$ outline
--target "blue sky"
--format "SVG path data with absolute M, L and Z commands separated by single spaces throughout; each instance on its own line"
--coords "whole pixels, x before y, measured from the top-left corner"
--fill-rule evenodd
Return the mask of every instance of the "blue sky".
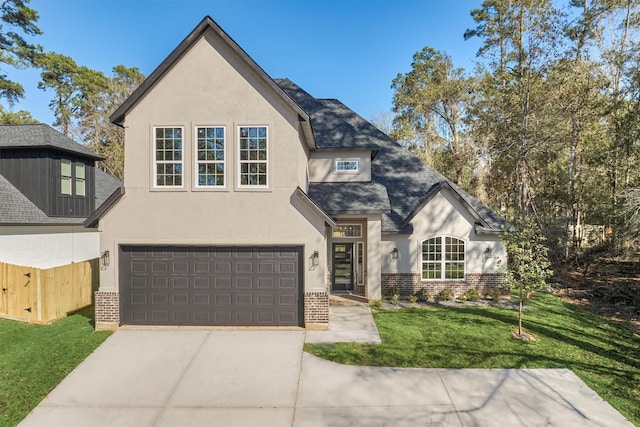
M 464 41 L 463 32 L 474 25 L 469 11 L 480 6 L 481 0 L 194 0 L 32 0 L 30 4 L 41 15 L 38 24 L 44 34 L 33 40 L 46 49 L 70 56 L 79 64 L 108 73 L 114 65 L 136 66 L 147 76 L 171 52 L 206 15 L 210 16 L 272 77 L 288 77 L 314 96 L 321 98 L 337 98 L 367 119 L 380 112 L 391 110 L 392 100 L 391 82 L 397 74 L 409 71 L 413 54 L 427 45 L 449 53 L 456 66 L 472 69 L 479 43 L 477 39 Z M 15 70 L 4 67 L 10 78 L 24 84 L 27 97 L 12 109 L 28 109 L 37 120 L 51 124 L 54 120 L 48 104 L 53 95 L 37 88 L 39 73 L 33 70 Z

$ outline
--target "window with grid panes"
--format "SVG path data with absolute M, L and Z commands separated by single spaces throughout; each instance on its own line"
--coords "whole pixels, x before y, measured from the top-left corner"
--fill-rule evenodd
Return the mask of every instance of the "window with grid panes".
M 238 147 L 239 153 L 239 187 L 267 187 L 268 183 L 268 130 L 266 126 L 244 126 L 239 128 L 239 143 Z
M 196 164 L 197 168 L 196 187 L 225 187 L 225 127 L 196 127 Z
M 447 279 L 463 279 L 465 271 L 465 241 L 452 237 L 435 237 L 422 241 L 422 280 Z
M 183 187 L 183 129 L 180 127 L 156 127 L 154 134 L 154 150 L 155 154 L 154 161 L 154 182 L 156 187 Z

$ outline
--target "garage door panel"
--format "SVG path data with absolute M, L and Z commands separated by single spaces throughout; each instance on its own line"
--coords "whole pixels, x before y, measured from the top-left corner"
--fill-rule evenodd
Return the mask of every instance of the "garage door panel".
M 174 306 L 177 305 L 189 305 L 189 294 L 187 293 L 176 293 L 172 295 L 172 299 L 171 302 Z
M 188 289 L 189 287 L 189 277 L 188 275 L 184 275 L 182 276 L 176 276 L 172 277 L 173 281 L 172 282 L 172 288 L 175 289 Z
M 294 289 L 297 287 L 295 278 L 290 278 L 280 277 L 277 282 L 278 284 L 278 289 L 289 290 Z
M 192 325 L 292 325 L 299 326 L 302 322 L 302 247 L 179 247 L 123 246 L 120 253 L 121 320 L 125 324 Z
M 169 283 L 170 277 L 166 276 L 152 276 L 151 279 L 151 289 L 165 289 L 169 287 Z
M 229 261 L 217 261 L 216 260 L 215 265 L 214 273 L 219 274 L 228 274 L 232 272 L 232 263 Z

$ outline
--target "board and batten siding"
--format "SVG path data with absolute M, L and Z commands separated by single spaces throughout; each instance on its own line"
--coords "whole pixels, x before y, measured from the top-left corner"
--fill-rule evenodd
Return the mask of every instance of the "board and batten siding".
M 0 171 L 4 177 L 42 211 L 49 216 L 56 217 L 88 217 L 95 208 L 95 171 L 93 161 L 46 149 L 3 149 L 0 158 Z M 76 162 L 83 163 L 85 167 L 85 196 L 70 196 L 61 194 L 61 168 L 60 163 L 63 158 L 72 160 L 72 169 Z

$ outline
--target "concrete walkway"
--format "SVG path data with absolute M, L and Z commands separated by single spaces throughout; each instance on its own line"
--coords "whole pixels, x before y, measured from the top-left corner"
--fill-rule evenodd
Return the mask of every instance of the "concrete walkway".
M 332 304 L 330 307 L 329 325 L 327 331 L 307 331 L 305 342 L 310 343 L 331 343 L 344 342 L 367 343 L 380 344 L 381 340 L 370 310 L 369 306 L 365 304 L 346 304 Z
M 568 370 L 480 370 L 418 369 L 346 366 L 333 363 L 302 352 L 303 341 L 335 338 L 348 339 L 347 327 L 334 323 L 334 330 L 319 332 L 289 331 L 119 330 L 70 374 L 20 425 L 24 427 L 59 426 L 239 426 L 472 426 L 476 427 L 541 426 L 633 426 L 629 422 L 585 385 L 580 379 Z M 349 317 L 349 310 L 332 306 L 332 316 Z M 353 317 L 371 326 L 362 316 L 365 309 L 352 309 Z

